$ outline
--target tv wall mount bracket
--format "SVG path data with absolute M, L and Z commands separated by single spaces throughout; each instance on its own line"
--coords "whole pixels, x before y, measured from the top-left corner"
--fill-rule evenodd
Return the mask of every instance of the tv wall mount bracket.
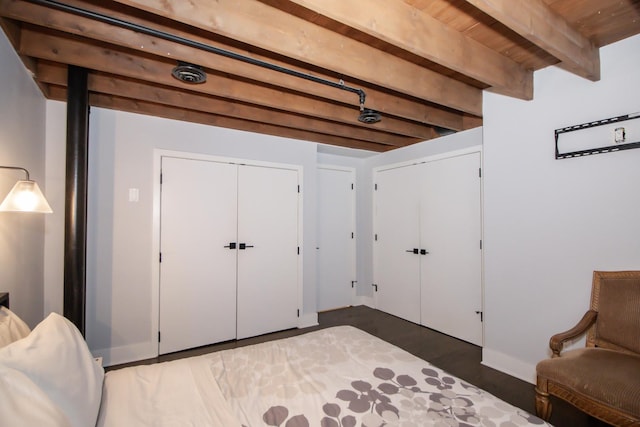
M 640 140 L 632 142 L 627 142 L 627 133 L 623 123 L 617 126 L 618 123 L 633 120 L 640 119 L 640 111 L 639 112 L 629 114 L 567 127 L 561 128 L 555 130 L 555 159 L 561 159 L 585 156 L 596 154 L 606 153 L 638 148 L 640 148 Z M 560 152 L 559 145 L 560 139 L 563 134 L 584 130 L 605 125 L 611 125 L 611 131 L 608 137 L 615 144 L 564 152 Z M 640 120 L 636 123 L 640 129 Z

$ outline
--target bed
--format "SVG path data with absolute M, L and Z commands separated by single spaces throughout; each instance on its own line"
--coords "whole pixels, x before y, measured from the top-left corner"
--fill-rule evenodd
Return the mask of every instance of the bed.
M 51 314 L 28 335 L 0 349 L 0 416 L 12 426 L 155 426 L 211 426 L 234 427 L 267 426 L 297 427 L 460 426 L 544 426 L 548 424 L 390 344 L 353 327 L 343 326 L 313 331 L 294 337 L 157 364 L 129 367 L 105 373 L 92 357 L 84 341 L 73 324 L 59 315 Z

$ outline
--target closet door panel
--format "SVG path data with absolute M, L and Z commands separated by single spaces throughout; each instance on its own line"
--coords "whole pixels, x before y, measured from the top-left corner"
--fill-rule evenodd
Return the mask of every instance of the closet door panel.
M 237 278 L 238 288 L 237 337 L 242 338 L 290 328 L 297 326 L 298 290 L 298 172 L 294 170 L 262 167 L 244 166 L 239 168 L 238 185 L 238 242 L 246 244 L 246 249 L 239 248 Z
M 419 207 L 417 190 L 421 165 L 416 165 L 376 172 L 375 182 L 377 189 L 375 193 L 375 233 L 377 238 L 374 242 L 374 279 L 378 291 L 374 293 L 377 308 L 391 314 L 416 323 L 420 323 L 420 255 L 413 253 L 413 249 L 419 249 Z
M 421 197 L 421 247 L 430 253 L 421 257 L 422 266 L 421 316 L 423 325 L 475 344 L 482 345 L 482 322 L 478 312 L 482 310 L 481 259 L 481 206 L 479 173 L 480 153 L 472 153 L 425 164 Z
M 344 170 L 328 168 L 318 168 L 318 204 L 317 253 L 317 307 L 319 311 L 334 309 L 351 305 L 353 292 L 351 283 L 355 278 L 355 240 L 353 234 L 355 230 L 355 192 L 352 187 L 355 180 L 355 172 L 351 170 Z
M 236 176 L 238 168 L 234 165 L 199 160 L 162 157 L 161 215 L 160 242 L 162 258 L 160 270 L 159 323 L 161 338 L 158 352 L 162 354 L 232 339 L 236 337 L 236 251 L 223 247 L 236 240 L 237 200 Z

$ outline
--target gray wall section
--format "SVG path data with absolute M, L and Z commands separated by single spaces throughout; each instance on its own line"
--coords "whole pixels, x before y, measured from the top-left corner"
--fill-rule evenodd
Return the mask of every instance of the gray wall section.
M 29 171 L 31 179 L 36 181 L 43 192 L 47 196 L 45 177 L 45 99 L 2 32 L 0 41 L 0 165 L 23 167 Z M 27 323 L 33 328 L 43 317 L 44 249 L 45 229 L 45 214 L 0 213 L 0 292 L 10 292 L 11 308 Z M 26 179 L 23 171 L 0 169 L 0 203 L 18 179 Z

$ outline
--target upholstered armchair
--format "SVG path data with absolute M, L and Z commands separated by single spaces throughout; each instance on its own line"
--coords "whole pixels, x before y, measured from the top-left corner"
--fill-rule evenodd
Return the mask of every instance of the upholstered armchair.
M 601 272 L 594 271 L 590 308 L 578 324 L 569 330 L 552 336 L 549 343 L 553 357 L 542 361 L 537 364 L 536 411 L 539 417 L 549 421 L 551 414 L 550 395 L 563 399 L 589 415 L 616 426 L 640 426 L 640 271 Z M 586 334 L 586 347 L 562 352 L 564 343 Z

